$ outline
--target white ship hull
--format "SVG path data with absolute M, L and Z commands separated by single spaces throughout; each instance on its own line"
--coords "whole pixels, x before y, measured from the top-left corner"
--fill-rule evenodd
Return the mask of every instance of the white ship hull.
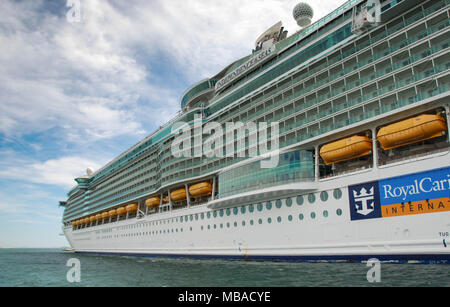
M 271 199 L 272 206 L 269 211 L 266 207 L 267 201 L 262 202 L 263 209 L 259 212 L 257 204 L 253 204 L 253 213 L 246 205 L 244 214 L 238 206 L 238 215 L 234 213 L 233 208 L 223 210 L 223 217 L 217 209 L 217 217 L 213 218 L 212 211 L 205 205 L 111 223 L 74 231 L 70 228 L 65 228 L 64 233 L 76 252 L 150 256 L 205 257 L 214 257 L 260 259 L 280 259 L 297 261 L 320 260 L 352 260 L 363 261 L 375 257 L 381 260 L 448 262 L 450 258 L 450 194 L 439 203 L 433 203 L 434 209 L 427 213 L 418 210 L 418 206 L 406 205 L 403 211 L 396 216 L 352 220 L 349 187 L 380 178 L 385 179 L 404 175 L 421 173 L 426 177 L 428 173 L 422 173 L 438 168 L 449 174 L 450 167 L 441 167 L 447 165 L 450 157 L 449 152 L 415 162 L 387 167 L 383 169 L 369 170 L 320 182 L 315 193 L 315 201 L 311 203 L 308 199 L 310 193 L 303 195 L 303 203 L 299 206 L 296 196 L 290 198 L 292 204 L 284 198 L 280 209 L 276 204 L 277 199 Z M 341 199 L 336 199 L 332 192 L 338 188 L 342 193 Z M 320 198 L 323 191 L 327 192 L 329 198 L 325 201 Z M 188 216 L 188 221 L 180 221 L 180 217 Z M 441 183 L 450 185 L 450 180 Z M 325 210 L 329 216 L 324 215 Z

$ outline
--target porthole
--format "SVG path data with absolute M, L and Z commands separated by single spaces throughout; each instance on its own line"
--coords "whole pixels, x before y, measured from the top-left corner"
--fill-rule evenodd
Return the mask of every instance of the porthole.
M 210 230 L 210 225 L 207 226 L 208 230 Z
M 328 217 L 329 215 L 328 211 L 325 210 L 323 213 L 324 218 L 325 217 Z
M 320 197 L 323 202 L 326 202 L 327 201 L 329 196 L 327 192 L 326 191 L 322 191 L 324 192 L 321 192 Z
M 308 200 L 311 204 L 315 202 L 316 199 L 315 194 L 312 193 L 308 195 Z
M 234 227 L 237 227 L 238 223 L 236 222 L 234 222 Z
M 234 208 L 233 210 L 233 214 L 236 215 L 238 215 L 239 211 L 239 209 L 238 208 Z
M 226 225 L 228 229 L 230 227 L 230 223 L 228 223 Z
M 262 212 L 261 211 L 263 210 L 263 206 L 260 202 L 257 206 L 258 211 Z
M 197 222 L 198 218 L 198 214 L 195 214 L 195 219 Z
M 293 220 L 293 216 L 291 215 L 289 215 L 288 218 L 289 221 L 292 221 Z
M 216 218 L 217 216 L 217 211 L 214 211 L 213 213 L 213 217 Z
M 338 210 L 336 212 L 338 216 L 340 216 L 344 213 L 343 212 L 341 209 L 336 209 Z
M 200 215 L 202 220 L 204 219 L 204 213 L 200 213 L 202 214 Z
M 214 229 L 218 228 L 217 227 L 215 223 L 214 225 Z
M 246 213 L 246 208 L 247 207 L 243 206 L 241 208 L 241 213 L 244 214 Z
M 220 226 L 221 230 L 223 228 L 223 224 L 221 222 Z
M 311 218 L 314 219 L 316 218 L 316 213 L 314 212 L 311 213 Z
M 303 205 L 304 201 L 304 200 L 303 196 L 298 196 L 296 200 L 298 205 L 301 206 Z
M 266 208 L 267 210 L 271 210 L 272 208 L 272 203 L 271 202 L 267 202 L 266 204 Z
M 270 224 L 272 221 L 273 220 L 269 217 L 267 220 L 268 223 Z
M 226 215 L 229 216 L 231 215 L 231 210 L 232 209 L 228 208 L 226 210 Z
M 282 201 L 281 200 L 277 200 L 276 202 L 276 206 L 279 210 L 282 206 Z
M 193 219 L 193 215 L 189 215 L 191 216 L 189 218 L 191 222 Z
M 281 223 L 282 219 L 281 216 L 278 216 L 277 218 L 277 222 L 280 223 Z
M 246 222 L 244 221 L 242 221 L 242 226 L 245 226 L 246 224 Z
M 286 201 L 286 205 L 287 207 L 291 207 L 292 205 L 292 199 L 291 198 L 287 198 Z
M 254 221 L 252 220 L 250 220 L 250 225 L 254 225 Z
M 250 213 L 254 212 L 254 205 L 253 204 L 249 206 L 249 211 Z
M 207 212 L 207 218 L 210 219 L 211 215 L 211 213 L 209 212 Z
M 224 213 L 224 210 L 222 209 L 220 209 L 219 213 L 220 217 L 223 217 Z
M 299 219 L 302 220 L 304 219 L 304 215 L 303 214 L 299 214 Z
M 262 224 L 262 219 L 258 219 L 258 223 L 261 224 Z
M 342 193 L 341 189 L 335 189 L 333 192 L 333 194 L 334 198 L 338 200 L 342 198 Z

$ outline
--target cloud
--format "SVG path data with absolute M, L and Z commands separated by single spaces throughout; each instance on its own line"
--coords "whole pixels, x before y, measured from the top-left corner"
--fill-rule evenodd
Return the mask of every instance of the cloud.
M 57 13 L 46 11 L 47 1 L 18 2 L 7 0 L 2 7 L 4 19 L 0 27 L 0 123 L 0 134 L 17 135 L 59 127 L 73 140 L 93 141 L 124 135 L 141 135 L 170 119 L 177 112 L 179 99 L 186 86 L 217 73 L 233 61 L 249 54 L 258 35 L 281 19 L 292 33 L 298 29 L 290 13 L 297 0 L 243 1 L 239 0 L 219 1 L 186 0 L 156 1 L 129 1 L 126 6 L 120 1 L 101 1 L 97 0 L 81 1 L 82 19 L 81 23 L 68 23 L 65 15 L 67 8 L 62 7 Z M 324 3 L 312 3 L 319 18 L 346 1 L 341 0 Z M 142 110 L 146 110 L 146 118 L 142 114 Z M 165 66 L 160 61 L 166 59 Z
M 11 17 L 0 28 L 1 48 L 0 53 L 0 133 L 8 135 L 20 135 L 38 131 L 43 131 L 56 127 L 62 128 L 68 135 L 76 135 L 80 138 L 95 141 L 99 139 L 131 134 L 140 135 L 146 132 L 136 118 L 137 101 L 140 96 L 139 87 L 145 83 L 146 73 L 145 68 L 141 66 L 121 48 L 108 40 L 105 33 L 101 29 L 101 18 L 97 15 L 98 21 L 84 24 L 77 28 L 68 23 L 63 16 L 55 16 L 37 9 L 45 6 L 45 2 L 38 1 L 32 5 L 17 4 L 7 0 L 5 14 Z
M 20 163 L 16 161 L 3 169 L 0 169 L 0 179 L 8 179 L 19 180 L 23 182 L 28 182 L 47 185 L 62 186 L 60 187 L 70 188 L 76 185 L 74 178 L 84 175 L 86 175 L 81 173 L 81 170 L 91 167 L 97 169 L 102 166 L 98 163 L 84 158 L 76 157 L 64 157 L 57 159 L 53 159 L 42 162 L 29 161 L 25 160 Z

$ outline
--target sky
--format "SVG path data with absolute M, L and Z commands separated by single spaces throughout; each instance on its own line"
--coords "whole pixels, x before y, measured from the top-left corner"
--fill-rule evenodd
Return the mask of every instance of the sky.
M 67 193 L 75 184 L 73 178 L 84 175 L 88 167 L 97 170 L 173 118 L 180 109 L 180 98 L 189 87 L 199 81 L 213 76 L 234 61 L 250 54 L 256 40 L 265 30 L 281 20 L 291 35 L 299 29 L 291 14 L 298 1 L 294 0 L 70 0 L 1 0 L 0 5 L 0 125 L 0 248 L 37 247 L 58 248 L 68 246 L 66 239 L 60 235 L 63 209 L 58 207 L 58 203 L 67 199 Z M 342 5 L 346 0 L 308 1 L 315 11 L 314 22 Z M 79 15 L 74 11 L 73 2 L 79 2 Z

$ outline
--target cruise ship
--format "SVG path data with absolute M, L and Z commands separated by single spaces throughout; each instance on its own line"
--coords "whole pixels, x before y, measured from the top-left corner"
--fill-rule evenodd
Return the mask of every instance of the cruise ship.
M 76 253 L 161 257 L 218 258 L 295 261 L 366 261 L 373 258 L 383 261 L 448 263 L 450 259 L 450 157 L 449 149 L 450 89 L 450 0 L 351 0 L 312 24 L 313 11 L 307 3 L 297 4 L 293 14 L 300 28 L 290 36 L 280 21 L 257 38 L 254 49 L 247 56 L 232 63 L 216 75 L 195 84 L 184 93 L 180 100 L 181 109 L 176 117 L 102 168 L 75 179 L 77 184 L 59 204 L 64 207 L 63 232 Z

